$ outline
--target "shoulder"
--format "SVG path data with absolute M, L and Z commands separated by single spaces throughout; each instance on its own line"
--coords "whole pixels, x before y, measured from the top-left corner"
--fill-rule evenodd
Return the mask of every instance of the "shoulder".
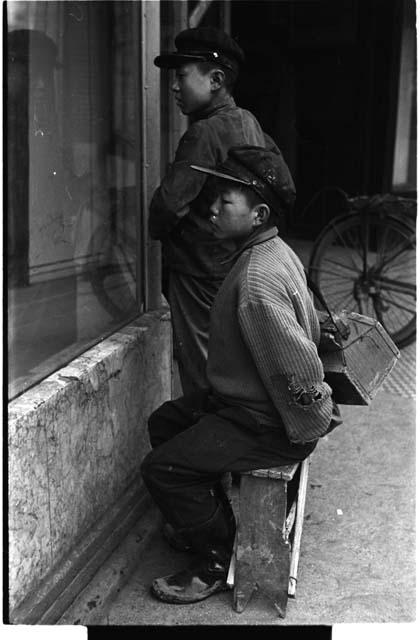
M 306 286 L 306 280 L 303 266 L 299 258 L 289 246 L 277 236 L 259 245 L 255 245 L 249 252 L 245 282 L 246 288 L 246 296 L 249 301 L 273 304 L 278 304 L 286 299 L 290 299 L 297 287 Z
M 178 149 L 183 144 L 191 142 L 196 142 L 200 140 L 205 135 L 209 128 L 207 120 L 200 120 L 191 124 L 190 125 L 182 136 L 179 142 Z
M 175 162 L 189 162 L 194 161 L 198 163 L 203 161 L 210 162 L 215 160 L 213 139 L 206 121 L 197 121 L 189 126 L 187 130 L 180 139 L 175 156 Z
M 251 120 L 257 123 L 258 121 L 256 117 L 253 113 L 235 104 L 232 104 L 216 112 L 201 122 L 206 123 L 210 127 L 219 121 L 232 120 Z

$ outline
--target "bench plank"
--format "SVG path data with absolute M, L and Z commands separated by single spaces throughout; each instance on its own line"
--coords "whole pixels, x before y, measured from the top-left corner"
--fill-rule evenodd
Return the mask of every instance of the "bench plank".
M 259 469 L 241 473 L 239 497 L 238 524 L 227 584 L 234 587 L 233 600 L 234 609 L 240 613 L 245 609 L 254 591 L 258 589 L 273 603 L 279 615 L 285 618 L 288 597 L 295 597 L 298 565 L 303 524 L 310 458 L 306 458 L 302 463 L 265 469 Z M 288 511 L 288 483 L 292 481 L 300 466 L 300 472 L 292 484 L 298 484 L 296 496 Z
M 283 480 L 273 482 L 271 478 L 258 477 L 257 482 L 253 475 L 245 474 L 241 477 L 239 509 L 239 522 L 236 555 L 234 598 L 234 609 L 241 613 L 247 605 L 255 589 L 259 589 L 272 601 L 281 617 L 285 617 L 288 594 L 290 555 L 290 545 L 284 525 L 287 514 L 287 483 Z

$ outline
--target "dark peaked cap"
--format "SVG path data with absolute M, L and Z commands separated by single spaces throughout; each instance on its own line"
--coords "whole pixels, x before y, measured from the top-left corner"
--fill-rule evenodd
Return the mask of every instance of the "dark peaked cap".
M 166 68 L 175 68 L 185 63 L 200 60 L 217 62 L 224 66 L 237 72 L 240 64 L 244 61 L 245 57 L 243 52 L 239 45 L 226 33 L 213 27 L 199 27 L 197 28 L 187 29 L 179 33 L 175 39 L 175 44 L 178 50 L 174 52 L 161 54 L 155 58 L 154 63 L 156 66 Z
M 254 190 L 273 211 L 278 214 L 287 213 L 293 206 L 296 194 L 294 183 L 288 168 L 281 154 L 273 152 L 261 147 L 244 145 L 231 148 L 225 161 L 219 164 L 214 169 L 195 165 L 190 165 L 194 169 L 224 179 L 243 184 Z

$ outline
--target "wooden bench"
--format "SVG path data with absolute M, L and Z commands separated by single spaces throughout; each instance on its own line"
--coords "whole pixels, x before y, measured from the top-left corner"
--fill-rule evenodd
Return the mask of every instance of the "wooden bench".
M 288 597 L 295 597 L 299 556 L 304 514 L 309 465 L 309 457 L 302 462 L 294 465 L 255 470 L 241 474 L 239 490 L 239 504 L 237 518 L 237 533 L 227 581 L 229 586 L 233 587 L 233 609 L 241 613 L 246 607 L 253 593 L 257 589 L 272 601 L 280 617 L 285 617 Z

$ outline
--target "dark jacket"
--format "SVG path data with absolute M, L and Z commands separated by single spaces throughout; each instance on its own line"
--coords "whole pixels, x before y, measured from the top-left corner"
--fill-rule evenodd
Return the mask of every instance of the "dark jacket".
M 162 241 L 165 265 L 171 270 L 202 278 L 219 280 L 224 277 L 232 265 L 231 257 L 234 247 L 230 241 L 222 242 L 212 236 L 209 218 L 209 208 L 212 202 L 212 195 L 206 183 L 206 175 L 190 168 L 191 164 L 214 166 L 224 160 L 230 147 L 238 145 L 253 145 L 262 146 L 281 153 L 272 139 L 264 133 L 255 117 L 248 111 L 237 107 L 232 97 L 228 97 L 210 110 L 196 115 L 194 121 L 181 139 L 173 162 L 151 200 L 149 226 L 151 237 Z M 179 219 L 175 213 L 187 205 L 191 208 L 189 214 Z

